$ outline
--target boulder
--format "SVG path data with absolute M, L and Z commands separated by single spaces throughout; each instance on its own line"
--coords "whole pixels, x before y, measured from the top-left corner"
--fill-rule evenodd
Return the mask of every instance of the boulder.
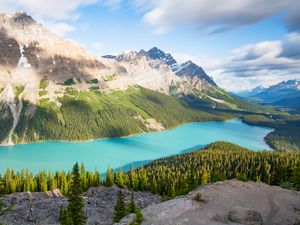
M 234 208 L 228 212 L 227 219 L 231 222 L 232 222 L 245 225 L 262 225 L 263 223 L 262 215 L 256 211 L 249 209 L 241 207 L 236 207 Z

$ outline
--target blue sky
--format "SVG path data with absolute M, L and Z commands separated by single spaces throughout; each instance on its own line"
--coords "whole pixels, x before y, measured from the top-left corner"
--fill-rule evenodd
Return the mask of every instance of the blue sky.
M 299 16 L 300 4 L 298 0 L 194 0 L 94 0 L 53 0 L 47 3 L 39 0 L 0 0 L 0 11 L 24 11 L 31 15 L 55 32 L 84 46 L 97 55 L 116 54 L 130 49 L 134 50 L 147 49 L 156 46 L 167 52 L 172 53 L 179 62 L 191 59 L 204 68 L 222 88 L 232 91 L 238 91 L 252 88 L 258 85 L 268 86 L 284 80 L 300 78 L 300 20 Z
M 143 23 L 143 13 L 137 11 L 133 5 L 129 4 L 124 4 L 118 7 L 108 7 L 103 4 L 97 4 L 95 5 L 85 6 L 78 9 L 81 15 L 79 18 L 69 23 L 75 28 L 74 31 L 65 34 L 65 36 L 84 45 L 95 53 L 104 54 L 119 53 L 129 49 L 134 50 L 147 49 L 156 46 L 168 52 L 174 53 L 179 52 L 191 54 L 198 54 L 209 55 L 213 57 L 226 57 L 233 48 L 237 48 L 246 44 L 267 40 L 275 40 L 279 39 L 286 33 L 286 29 L 280 15 L 275 15 L 253 24 L 241 27 L 220 33 L 207 35 L 196 29 L 191 25 L 180 26 L 162 34 L 158 34 L 149 26 Z M 92 43 L 102 43 L 102 48 L 94 47 Z

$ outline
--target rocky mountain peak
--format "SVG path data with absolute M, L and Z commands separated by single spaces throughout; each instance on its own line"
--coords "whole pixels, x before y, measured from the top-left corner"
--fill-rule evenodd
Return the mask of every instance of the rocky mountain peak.
M 267 89 L 274 90 L 280 90 L 284 89 L 289 90 L 300 90 L 300 80 L 294 79 L 296 80 L 290 80 L 284 81 L 274 85 L 271 86 Z
M 183 77 L 187 77 L 192 78 L 197 77 L 202 80 L 202 79 L 209 83 L 213 85 L 215 85 L 214 81 L 209 77 L 201 67 L 189 60 L 190 61 L 185 62 L 181 64 L 176 64 L 172 65 L 172 69 L 174 73 L 178 76 Z
M 171 65 L 177 63 L 175 59 L 173 58 L 171 54 L 163 52 L 163 51 L 156 47 L 151 48 L 148 52 L 146 52 L 149 57 L 153 59 L 161 60 L 168 65 Z
M 18 12 L 14 13 L 0 13 L 0 25 L 3 26 L 8 23 L 12 26 L 24 26 L 34 24 L 38 23 L 32 18 L 32 17 L 24 12 Z
M 36 23 L 36 22 L 31 16 L 24 12 L 18 12 L 14 14 L 13 19 L 15 23 L 16 23 L 25 24 L 23 25 L 29 24 Z

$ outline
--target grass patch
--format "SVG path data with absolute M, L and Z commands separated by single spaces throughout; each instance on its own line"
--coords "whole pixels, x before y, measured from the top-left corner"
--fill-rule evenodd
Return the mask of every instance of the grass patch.
M 46 89 L 47 88 L 49 84 L 49 80 L 45 78 L 44 78 L 40 81 L 39 88 L 42 89 Z
M 14 92 L 16 97 L 19 98 L 19 97 L 23 92 L 25 88 L 24 86 L 17 86 L 15 87 L 14 88 Z
M 39 93 L 40 98 L 41 97 L 47 95 L 47 91 L 45 90 L 40 90 Z

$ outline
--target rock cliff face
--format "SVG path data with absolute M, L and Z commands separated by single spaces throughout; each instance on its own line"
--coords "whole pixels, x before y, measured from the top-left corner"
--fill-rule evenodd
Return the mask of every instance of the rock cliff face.
M 0 222 L 7 225 L 38 225 L 59 224 L 59 212 L 60 206 L 63 206 L 67 204 L 67 199 L 61 195 L 59 191 L 57 190 L 52 192 L 40 193 L 18 193 L 5 196 L 4 200 L 7 205 L 14 204 L 13 210 L 6 213 L 0 217 Z M 85 204 L 85 212 L 88 217 L 88 224 L 93 225 L 97 224 L 106 225 L 112 224 L 112 219 L 114 211 L 114 206 L 116 202 L 117 194 L 119 189 L 115 187 L 112 188 L 100 187 L 91 188 L 84 194 Z M 135 192 L 134 194 L 138 207 L 144 208 L 152 204 L 156 204 L 162 201 L 159 196 L 144 192 Z M 125 196 L 125 200 L 129 201 L 131 194 L 130 190 L 122 190 Z

